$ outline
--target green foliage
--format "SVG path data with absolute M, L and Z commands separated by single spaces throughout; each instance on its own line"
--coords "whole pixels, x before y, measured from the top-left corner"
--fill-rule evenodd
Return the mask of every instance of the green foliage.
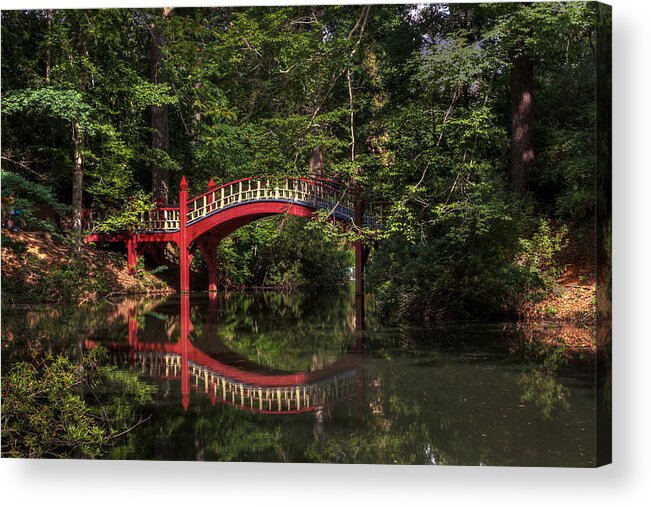
M 109 421 L 114 437 L 110 442 L 110 452 L 112 457 L 119 452 L 120 447 L 128 444 L 128 440 L 132 438 L 129 432 L 131 428 L 148 418 L 152 415 L 142 411 L 151 405 L 157 392 L 156 386 L 142 380 L 137 370 L 133 369 L 119 369 L 114 366 L 103 365 L 101 369 L 101 382 L 94 386 L 92 396 L 87 396 L 88 402 L 94 412 L 101 414 L 105 421 Z M 116 438 L 119 433 L 125 434 L 121 439 Z
M 97 295 L 108 292 L 108 285 L 106 279 L 101 271 L 95 272 L 94 267 L 76 259 L 71 260 L 56 267 L 52 267 L 47 261 L 36 261 L 35 264 L 44 272 L 48 274 L 40 280 L 38 288 L 48 301 L 71 301 L 83 294 Z M 31 269 L 38 269 L 37 266 Z
M 520 239 L 520 246 L 521 253 L 518 262 L 525 267 L 532 273 L 538 275 L 548 289 L 551 288 L 553 283 L 560 275 L 562 270 L 562 266 L 558 266 L 555 260 L 556 254 L 566 246 L 568 229 L 564 224 L 558 231 L 553 231 L 549 220 L 541 219 L 535 232 L 530 239 Z
M 114 210 L 105 217 L 97 227 L 97 232 L 109 232 L 131 230 L 138 224 L 141 218 L 141 213 L 152 210 L 152 200 L 151 195 L 139 190 L 138 192 L 132 195 L 128 198 L 124 208 Z
M 350 292 L 345 287 L 337 291 L 290 294 L 282 292 L 265 292 L 257 294 L 233 294 L 220 304 L 219 325 L 216 331 L 216 337 L 239 355 L 264 367 L 290 372 L 309 371 L 317 365 L 324 367 L 335 362 L 350 346 L 352 339 L 349 310 Z M 199 313 L 195 330 L 196 335 L 201 337 L 203 317 Z
M 477 318 L 514 315 L 529 302 L 538 300 L 560 273 L 555 256 L 565 247 L 566 227 L 552 228 L 546 216 L 586 220 L 593 207 L 594 118 L 587 111 L 594 111 L 594 66 L 586 36 L 594 27 L 589 23 L 593 12 L 585 3 L 557 4 L 450 6 L 449 15 L 425 9 L 420 13 L 425 27 L 428 20 L 434 23 L 428 35 L 432 43 L 414 55 L 411 61 L 413 96 L 385 117 L 387 132 L 379 138 L 383 153 L 379 173 L 383 195 L 393 195 L 393 203 L 385 230 L 388 236 L 372 259 L 368 278 L 384 314 L 393 318 L 432 319 L 447 317 Z M 541 86 L 537 148 L 540 162 L 532 176 L 533 189 L 529 202 L 519 201 L 504 185 L 507 172 L 508 144 L 505 104 L 509 101 L 501 92 L 512 56 L 526 49 L 537 60 L 536 75 Z M 565 46 L 559 43 L 559 33 L 563 34 Z
M 101 350 L 93 350 L 85 356 L 77 366 L 64 356 L 47 357 L 37 364 L 19 362 L 4 376 L 2 386 L 2 455 L 8 457 L 45 458 L 60 457 L 94 458 L 100 456 L 109 440 L 110 432 L 96 417 L 80 395 L 81 386 L 91 387 L 98 379 L 98 370 L 102 355 Z
M 323 158 L 319 173 L 349 182 L 354 179 L 380 200 L 391 203 L 382 232 L 362 237 L 368 244 L 383 239 L 369 266 L 369 284 L 377 293 L 382 312 L 397 318 L 481 317 L 512 315 L 550 288 L 557 272 L 556 258 L 563 247 L 561 222 L 583 227 L 594 214 L 595 80 L 595 5 L 588 1 L 523 4 L 407 5 L 177 8 L 164 18 L 160 9 L 56 10 L 49 24 L 43 11 L 2 11 L 3 164 L 26 181 L 49 186 L 48 202 L 69 202 L 73 151 L 70 141 L 71 122 L 83 132 L 85 206 L 109 213 L 103 231 L 129 229 L 148 204 L 152 164 L 168 170 L 172 190 L 183 173 L 193 189 L 200 189 L 213 177 L 218 183 L 253 175 L 307 175 L 314 149 Z M 222 282 L 232 285 L 276 285 L 288 288 L 335 283 L 352 260 L 343 243 L 359 238 L 359 231 L 338 234 L 323 219 L 306 227 L 276 220 L 249 225 L 222 241 L 219 252 Z M 529 174 L 529 195 L 525 200 L 513 194 L 508 183 L 510 114 L 509 75 L 513 59 L 525 53 L 534 64 L 535 162 Z M 152 149 L 148 109 L 156 104 L 169 106 L 169 150 Z M 159 26 L 164 39 L 161 75 L 165 84 L 152 84 L 149 65 L 152 22 Z
M 530 361 L 518 380 L 523 389 L 521 401 L 533 404 L 539 411 L 544 420 L 550 420 L 556 413 L 569 411 L 570 405 L 569 398 L 570 394 L 569 389 L 557 380 L 556 376 L 559 369 L 567 364 L 567 359 L 565 355 L 566 347 L 551 347 L 543 345 L 533 340 L 519 346 L 524 349 L 519 352 L 525 357 L 529 357 Z
M 136 408 L 151 402 L 157 388 L 141 381 L 136 373 L 118 370 L 112 366 L 106 366 L 107 354 L 105 349 L 98 347 L 85 353 L 76 364 L 64 355 L 37 354 L 31 361 L 17 361 L 3 377 L 2 390 L 2 457 L 29 458 L 96 458 L 104 456 L 111 447 L 121 443 L 119 439 L 130 431 L 138 422 Z
M 527 233 L 528 217 L 506 193 L 485 181 L 475 184 L 468 182 L 466 199 L 438 204 L 428 214 L 431 218 L 411 235 L 390 235 L 376 254 L 368 270 L 369 283 L 377 293 L 379 309 L 387 316 L 400 319 L 487 318 L 494 314 L 508 315 L 516 311 L 521 299 L 541 288 L 543 284 L 536 273 L 518 261 L 521 250 L 518 238 Z
M 3 198 L 11 198 L 13 201 L 8 207 L 21 212 L 20 219 L 24 221 L 30 228 L 52 231 L 56 228 L 55 224 L 48 220 L 36 217 L 40 207 L 48 207 L 61 216 L 65 215 L 69 210 L 69 206 L 62 204 L 58 201 L 54 192 L 49 186 L 36 182 L 28 180 L 21 175 L 10 171 L 2 171 L 0 174 Z M 4 214 L 10 210 L 3 210 Z
M 221 242 L 218 252 L 219 266 L 224 283 L 235 285 L 271 286 L 289 290 L 301 288 L 311 289 L 336 286 L 345 281 L 346 269 L 352 265 L 352 249 L 341 243 L 339 237 L 330 237 L 322 235 L 320 231 L 313 228 L 309 222 L 292 216 L 286 216 L 258 221 L 237 231 Z
M 521 398 L 523 402 L 533 402 L 539 409 L 543 419 L 547 420 L 551 419 L 553 411 L 567 411 L 569 407 L 569 403 L 568 399 L 569 392 L 568 388 L 557 382 L 552 375 L 547 372 L 541 371 L 537 371 L 522 376 L 520 382 L 524 389 L 524 393 Z
M 38 114 L 63 120 L 70 123 L 75 122 L 84 132 L 93 133 L 92 117 L 93 113 L 92 107 L 85 102 L 83 95 L 79 91 L 70 89 L 59 89 L 51 87 L 44 87 L 36 90 L 30 89 L 18 90 L 8 93 L 3 99 L 3 114 L 12 115 L 20 112 Z
M 550 305 L 546 307 L 544 312 L 546 317 L 551 318 L 555 316 L 558 312 L 558 310 L 554 305 Z

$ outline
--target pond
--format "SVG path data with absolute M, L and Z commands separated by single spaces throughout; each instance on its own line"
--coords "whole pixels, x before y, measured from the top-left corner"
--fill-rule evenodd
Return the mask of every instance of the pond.
M 481 465 L 595 467 L 596 461 L 594 358 L 533 344 L 514 328 L 491 324 L 450 323 L 428 326 L 391 328 L 380 325 L 368 295 L 364 330 L 357 327 L 355 297 L 349 289 L 329 293 L 288 295 L 273 292 L 197 293 L 186 296 L 105 302 L 85 307 L 42 307 L 25 311 L 3 306 L 2 374 L 14 363 L 47 352 L 65 354 L 75 359 L 92 348 L 103 346 L 112 367 L 110 379 L 83 395 L 90 404 L 104 404 L 118 426 L 136 426 L 119 438 L 103 457 L 110 459 Z

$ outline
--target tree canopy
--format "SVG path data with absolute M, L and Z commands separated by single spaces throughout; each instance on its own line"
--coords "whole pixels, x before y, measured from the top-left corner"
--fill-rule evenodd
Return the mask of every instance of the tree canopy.
M 556 253 L 562 246 L 567 224 L 580 234 L 589 235 L 594 206 L 596 4 L 589 2 L 550 2 L 526 4 L 337 5 L 269 7 L 2 11 L 2 181 L 21 199 L 22 180 L 43 186 L 43 194 L 79 212 L 81 207 L 110 210 L 123 209 L 136 192 L 158 194 L 151 178 L 168 178 L 169 200 L 174 202 L 182 174 L 195 192 L 204 188 L 211 177 L 218 182 L 256 175 L 302 175 L 313 172 L 357 183 L 391 204 L 383 233 L 382 247 L 373 253 L 368 278 L 387 316 L 429 318 L 444 316 L 484 317 L 517 310 L 523 300 L 550 286 Z M 276 239 L 275 266 L 244 266 L 257 274 L 231 274 L 251 283 L 267 271 L 282 279 L 281 266 L 304 265 L 309 255 L 278 244 L 278 234 L 251 226 L 227 245 L 238 257 L 259 240 Z M 309 226 L 281 239 L 288 244 L 302 233 L 319 242 Z M 151 141 L 166 128 L 167 143 Z M 314 264 L 301 272 L 319 272 Z

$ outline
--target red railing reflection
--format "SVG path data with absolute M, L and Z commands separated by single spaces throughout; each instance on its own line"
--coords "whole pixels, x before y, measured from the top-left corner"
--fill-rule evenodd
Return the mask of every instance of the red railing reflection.
M 289 373 L 272 373 L 247 370 L 227 363 L 206 353 L 194 345 L 190 337 L 192 326 L 190 315 L 190 300 L 188 295 L 182 295 L 180 303 L 180 339 L 176 342 L 143 342 L 139 340 L 137 311 L 133 308 L 128 313 L 128 342 L 99 342 L 86 339 L 85 348 L 93 348 L 100 344 L 114 351 L 127 351 L 129 360 L 149 367 L 149 373 L 158 377 L 174 379 L 180 378 L 183 408 L 188 410 L 191 389 L 210 396 L 212 403 L 219 402 L 245 409 L 268 414 L 293 414 L 318 410 L 337 401 L 351 399 L 363 394 L 365 379 L 364 359 L 361 353 L 361 333 L 357 333 L 358 339 L 350 352 L 343 355 L 332 364 L 320 370 Z M 209 304 L 214 307 L 208 313 L 214 314 L 215 297 Z

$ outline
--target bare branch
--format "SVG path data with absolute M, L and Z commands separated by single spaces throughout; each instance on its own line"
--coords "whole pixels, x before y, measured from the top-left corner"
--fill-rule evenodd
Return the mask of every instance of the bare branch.
M 147 418 L 144 419 L 140 418 L 138 422 L 132 426 L 116 434 L 110 435 L 108 438 L 112 440 L 116 439 L 121 436 L 131 431 L 142 424 L 143 424 L 153 417 L 151 413 Z
M 38 172 L 30 167 L 28 166 L 29 162 L 24 160 L 23 161 L 19 161 L 11 158 L 3 154 L 1 157 L 2 160 L 5 160 L 22 168 L 34 175 L 40 177 L 41 179 L 43 175 Z

